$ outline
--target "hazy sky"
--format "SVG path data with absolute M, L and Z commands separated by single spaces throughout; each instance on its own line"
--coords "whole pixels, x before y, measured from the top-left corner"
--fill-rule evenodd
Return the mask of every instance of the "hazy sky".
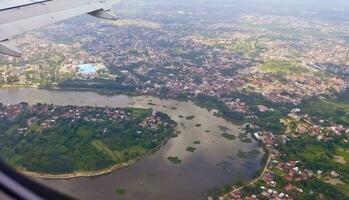
M 189 1 L 201 3 L 202 2 L 220 4 L 222 3 L 227 4 L 240 4 L 260 6 L 287 6 L 292 8 L 296 8 L 301 9 L 299 8 L 308 9 L 348 9 L 349 11 L 349 0 L 186 0 L 186 2 L 191 2 Z M 174 1 L 172 0 L 162 0 L 165 1 Z
M 171 11 L 180 9 L 181 10 L 195 12 L 203 11 L 208 11 L 212 13 L 212 15 L 233 13 L 237 15 L 242 14 L 264 14 L 301 17 L 310 18 L 321 20 L 329 20 L 333 22 L 349 23 L 349 0 L 124 0 L 123 4 L 132 10 L 137 8 L 146 12 L 151 12 L 156 13 L 157 9 L 163 11 Z

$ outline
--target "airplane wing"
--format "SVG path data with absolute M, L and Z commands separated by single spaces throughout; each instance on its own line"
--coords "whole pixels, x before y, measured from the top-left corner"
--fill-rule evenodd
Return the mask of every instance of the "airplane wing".
M 117 20 L 117 18 L 114 14 L 110 12 L 112 3 L 113 5 L 118 0 L 0 0 L 0 53 L 3 54 L 13 56 L 20 56 L 21 54 L 11 40 L 13 36 L 23 33 L 27 31 L 48 25 L 57 22 L 73 17 L 84 14 L 89 14 L 96 17 L 113 20 Z

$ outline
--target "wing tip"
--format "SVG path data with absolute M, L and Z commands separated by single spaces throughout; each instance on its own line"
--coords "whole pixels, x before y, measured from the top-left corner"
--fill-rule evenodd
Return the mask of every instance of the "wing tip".
M 113 13 L 109 10 L 100 9 L 89 13 L 88 14 L 93 16 L 96 17 L 109 20 L 118 20 L 119 18 Z
M 0 41 L 0 54 L 8 55 L 11 56 L 16 57 L 20 57 L 22 55 L 21 51 L 17 48 L 13 42 L 9 40 L 2 40 L 4 41 Z

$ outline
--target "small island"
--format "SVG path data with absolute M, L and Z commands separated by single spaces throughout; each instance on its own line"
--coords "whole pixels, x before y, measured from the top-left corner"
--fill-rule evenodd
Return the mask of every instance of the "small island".
M 242 138 L 239 140 L 243 143 L 252 143 L 253 140 L 251 138 L 245 137 L 243 138 Z
M 185 119 L 187 120 L 191 120 L 195 118 L 195 116 L 193 115 L 189 116 L 186 116 Z
M 3 160 L 19 170 L 27 173 L 43 177 L 56 175 L 90 173 L 98 171 L 98 174 L 115 166 L 126 166 L 136 160 L 145 156 L 164 143 L 174 133 L 175 123 L 167 115 L 147 109 L 133 108 L 120 108 L 80 106 L 60 106 L 44 104 L 38 104 L 31 106 L 26 103 L 11 105 L 0 105 L 0 147 L 0 156 Z
M 116 194 L 122 196 L 120 195 L 125 195 L 126 194 L 126 190 L 123 188 L 118 188 L 115 190 Z
M 257 155 L 261 154 L 261 151 L 257 149 L 254 149 L 250 151 L 249 150 L 248 154 L 253 156 L 257 156 Z
M 222 132 L 222 137 L 223 137 L 229 140 L 235 140 L 236 139 L 235 135 L 227 134 L 229 133 L 224 132 L 223 134 Z
M 246 152 L 245 152 L 241 150 L 239 150 L 237 154 L 237 155 L 240 159 L 244 159 L 247 158 Z
M 194 153 L 193 152 L 197 149 L 195 147 L 188 146 L 186 149 L 186 151 Z
M 182 161 L 177 157 L 172 156 L 168 157 L 168 159 L 171 163 L 176 164 L 180 164 Z

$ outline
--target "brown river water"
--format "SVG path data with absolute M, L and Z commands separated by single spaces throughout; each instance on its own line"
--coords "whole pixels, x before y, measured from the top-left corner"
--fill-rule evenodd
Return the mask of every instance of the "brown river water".
M 149 96 L 130 97 L 125 95 L 103 96 L 93 92 L 59 91 L 43 90 L 31 88 L 22 88 L 18 89 L 0 89 L 0 103 L 11 104 L 22 102 L 33 104 L 40 102 L 61 105 L 80 105 L 122 107 L 139 107 L 150 108 L 167 114 L 178 123 L 179 136 L 171 139 L 158 152 L 138 161 L 129 167 L 114 171 L 111 173 L 94 177 L 87 177 L 68 179 L 35 179 L 35 180 L 79 199 L 94 200 L 140 200 L 193 200 L 207 199 L 203 193 L 240 180 L 245 181 L 251 180 L 254 172 L 261 168 L 260 162 L 262 155 L 252 156 L 242 159 L 237 156 L 237 152 L 241 150 L 246 152 L 255 149 L 262 151 L 255 142 L 249 143 L 243 143 L 238 139 L 231 141 L 221 136 L 222 132 L 218 126 L 228 127 L 228 133 L 238 136 L 240 130 L 238 126 L 221 118 L 216 117 L 211 112 L 196 106 L 191 102 L 182 102 L 174 100 L 164 100 Z M 170 156 L 177 156 L 183 161 L 179 164 L 173 164 L 166 159 Z M 118 195 L 115 191 L 117 187 L 126 189 L 126 194 Z M 186 151 L 187 146 L 193 146 L 198 149 L 193 153 Z M 187 120 L 184 116 L 196 116 L 191 120 Z M 197 146 L 192 143 L 197 140 L 201 142 Z M 203 126 L 195 127 L 199 123 Z M 184 118 L 178 116 L 183 114 Z M 205 132 L 210 129 L 209 133 Z

